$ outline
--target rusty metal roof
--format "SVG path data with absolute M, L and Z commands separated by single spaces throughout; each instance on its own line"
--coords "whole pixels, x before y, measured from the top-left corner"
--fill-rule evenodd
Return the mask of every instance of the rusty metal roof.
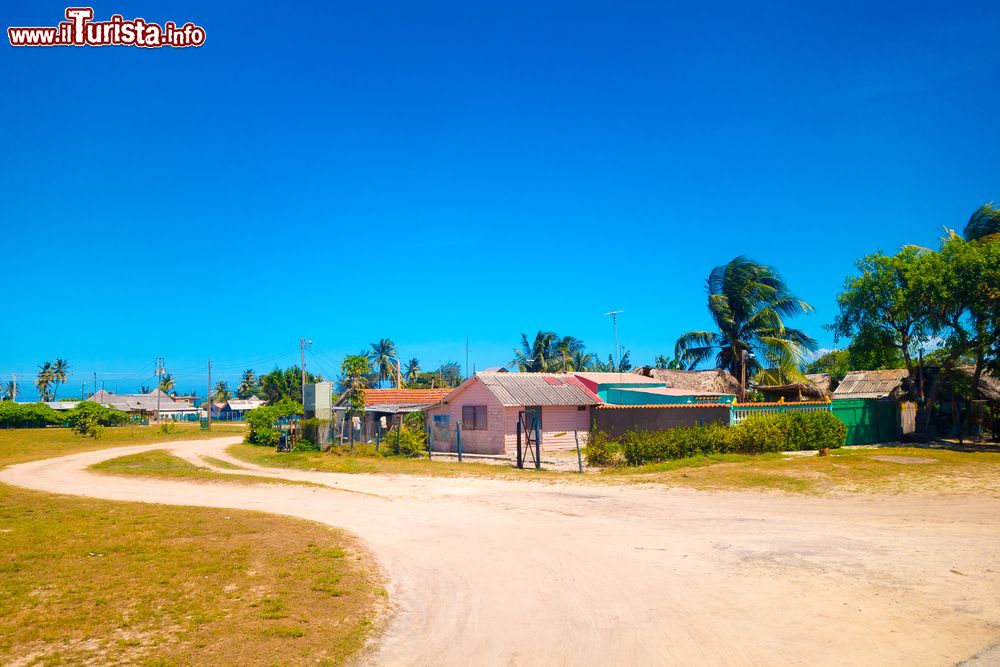
M 907 369 L 888 369 L 884 370 L 860 371 L 849 371 L 833 393 L 833 398 L 881 398 L 890 396 L 897 397 L 903 391 L 903 384 L 908 376 Z
M 590 391 L 576 376 L 567 374 L 530 373 L 477 373 L 475 379 L 480 382 L 506 407 L 518 406 L 595 405 L 602 403 L 601 399 Z

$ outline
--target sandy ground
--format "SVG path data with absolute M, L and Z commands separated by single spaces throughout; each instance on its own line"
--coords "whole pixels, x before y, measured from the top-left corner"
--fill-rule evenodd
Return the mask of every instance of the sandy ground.
M 230 459 L 223 450 L 238 437 L 90 452 L 18 465 L 0 471 L 0 481 L 41 490 L 111 499 L 261 510 L 315 520 L 353 531 L 366 542 L 390 578 L 394 615 L 366 661 L 380 665 L 716 665 L 835 664 L 950 665 L 986 651 L 976 664 L 993 664 L 1000 635 L 1000 499 L 981 497 L 887 496 L 803 497 L 769 493 L 709 493 L 683 489 L 587 486 L 463 478 L 351 475 L 256 468 Z M 166 448 L 203 465 L 201 454 L 234 461 L 256 473 L 321 482 L 332 489 L 278 485 L 228 485 L 100 476 L 84 469 L 101 460 L 145 450 Z

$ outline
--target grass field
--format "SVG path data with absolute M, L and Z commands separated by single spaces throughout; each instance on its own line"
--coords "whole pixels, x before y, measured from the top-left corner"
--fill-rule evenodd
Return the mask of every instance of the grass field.
M 209 468 L 195 465 L 184 459 L 170 454 L 163 450 L 153 450 L 106 460 L 91 466 L 90 469 L 102 473 L 116 475 L 139 476 L 190 481 L 200 481 L 241 484 L 252 483 L 299 485 L 323 487 L 322 485 L 304 481 L 299 481 L 248 474 L 231 474 L 214 471 Z M 237 468 L 224 461 L 214 459 L 229 469 Z
M 253 512 L 124 503 L 45 494 L 0 484 L 0 664 L 49 665 L 106 664 L 175 665 L 200 664 L 343 664 L 376 630 L 387 603 L 378 568 L 350 535 L 310 522 Z M 0 430 L 0 465 L 112 446 L 206 437 L 196 426 L 165 435 L 157 429 L 106 429 L 104 439 L 94 441 L 76 436 L 66 429 Z M 238 432 L 238 427 L 213 427 L 213 435 Z
M 123 446 L 182 440 L 195 440 L 224 435 L 238 435 L 245 432 L 245 428 L 238 424 L 214 424 L 210 432 L 201 431 L 198 424 L 182 423 L 174 426 L 170 432 L 166 433 L 156 426 L 142 426 L 106 427 L 102 439 L 83 438 L 67 428 L 19 429 L 0 429 L 0 466 L 44 458 L 49 458 L 77 452 Z
M 670 461 L 634 468 L 610 468 L 590 470 L 585 474 L 531 469 L 520 471 L 512 467 L 477 463 L 464 463 L 311 452 L 277 453 L 272 449 L 240 444 L 229 447 L 228 451 L 237 458 L 256 465 L 346 473 L 372 473 L 531 479 L 542 481 L 617 484 L 658 484 L 713 490 L 767 490 L 812 494 L 822 493 L 983 492 L 1000 493 L 1000 454 L 960 452 L 938 449 L 887 447 L 883 448 L 848 448 L 832 451 L 830 456 L 784 456 L 780 454 L 707 456 Z M 881 457 L 900 458 L 904 461 L 885 460 Z M 919 463 L 907 459 L 926 459 Z

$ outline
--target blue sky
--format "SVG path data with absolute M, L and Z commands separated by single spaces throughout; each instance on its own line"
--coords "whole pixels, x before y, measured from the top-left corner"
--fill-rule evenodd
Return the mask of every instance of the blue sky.
M 33 372 L 41 361 L 61 356 L 72 362 L 76 388 L 93 373 L 124 392 L 151 378 L 154 358 L 163 355 L 182 389 L 204 387 L 206 359 L 215 358 L 219 376 L 232 380 L 245 365 L 262 371 L 296 362 L 300 335 L 315 340 L 311 369 L 331 372 L 336 360 L 385 335 L 428 368 L 452 358 L 463 363 L 466 334 L 478 369 L 507 362 L 520 333 L 548 329 L 582 338 L 604 358 L 612 349 L 610 309 L 622 309 L 620 338 L 638 364 L 672 351 L 678 333 L 708 326 L 703 281 L 711 267 L 742 253 L 775 266 L 817 313 L 796 321 L 827 347 L 837 291 L 860 254 L 909 242 L 934 245 L 943 225 L 960 228 L 976 206 L 999 197 L 1000 7 L 997 3 L 563 3 L 513 2 L 439 3 L 333 1 L 279 9 L 269 3 L 136 2 L 95 5 L 97 20 L 114 14 L 205 26 L 208 41 L 200 49 L 73 48 L 0 50 L 1 127 L 0 180 L 4 293 L 0 319 L 0 377 Z M 57 25 L 65 5 L 7 1 L 0 12 L 4 25 Z

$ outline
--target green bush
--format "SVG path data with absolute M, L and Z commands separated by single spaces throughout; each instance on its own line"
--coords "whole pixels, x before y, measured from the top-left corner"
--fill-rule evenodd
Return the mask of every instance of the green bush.
M 52 425 L 61 425 L 65 423 L 66 418 L 64 414 L 51 408 L 43 403 L 25 404 L 20 404 L 9 401 L 0 401 L 0 428 L 39 428 Z
M 129 422 L 130 416 L 125 412 L 106 407 L 94 402 L 85 401 L 80 403 L 77 407 L 67 412 L 62 420 L 75 430 L 78 423 L 82 422 L 91 423 L 101 426 L 120 426 Z
M 273 447 L 277 445 L 281 434 L 279 430 L 274 427 L 274 422 L 279 419 L 303 414 L 304 410 L 302 405 L 289 398 L 283 398 L 275 403 L 250 410 L 246 414 L 246 420 L 248 427 L 247 443 L 256 445 Z
M 713 424 L 704 426 L 671 428 L 663 431 L 629 431 L 615 441 L 602 432 L 592 433 L 587 448 L 588 465 L 616 465 L 620 462 L 630 466 L 639 466 L 662 461 L 715 454 L 752 454 L 787 451 L 811 450 L 841 447 L 846 439 L 846 426 L 829 411 L 809 412 L 766 413 L 749 417 L 732 427 Z

